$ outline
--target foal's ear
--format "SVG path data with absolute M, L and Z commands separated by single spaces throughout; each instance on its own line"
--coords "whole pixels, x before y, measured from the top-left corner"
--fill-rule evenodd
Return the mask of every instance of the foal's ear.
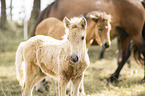
M 64 25 L 66 28 L 69 28 L 70 22 L 70 20 L 66 17 L 63 19 Z
M 82 28 L 86 29 L 87 23 L 87 21 L 86 20 L 83 16 L 80 22 L 80 23 L 82 27 Z
M 90 15 L 90 19 L 97 23 L 98 21 L 98 17 L 97 17 L 94 15 Z

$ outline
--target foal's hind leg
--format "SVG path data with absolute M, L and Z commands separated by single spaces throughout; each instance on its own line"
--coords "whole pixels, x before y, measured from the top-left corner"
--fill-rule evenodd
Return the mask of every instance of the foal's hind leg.
M 25 73 L 26 71 L 26 76 L 23 88 L 22 89 L 22 96 L 32 96 L 32 90 L 35 84 L 40 80 L 46 76 L 44 73 L 42 73 L 39 67 L 40 66 L 35 65 L 31 63 L 26 63 L 27 65 L 26 64 L 26 69 Z

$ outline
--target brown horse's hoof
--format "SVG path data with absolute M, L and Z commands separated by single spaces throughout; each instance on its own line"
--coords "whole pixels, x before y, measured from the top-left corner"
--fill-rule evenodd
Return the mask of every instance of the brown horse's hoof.
M 111 83 L 116 82 L 114 83 L 118 82 L 118 77 L 113 76 L 115 75 L 110 75 L 112 76 L 106 80 L 108 81 L 106 82 Z
M 141 83 L 145 83 L 145 78 L 143 78 L 140 83 L 143 84 Z

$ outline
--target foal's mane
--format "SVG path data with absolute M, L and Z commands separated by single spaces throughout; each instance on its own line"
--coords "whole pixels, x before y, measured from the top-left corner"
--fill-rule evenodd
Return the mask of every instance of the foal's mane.
M 93 15 L 98 18 L 99 21 L 107 21 L 111 22 L 111 15 L 105 12 L 97 11 L 93 11 L 84 15 L 86 16 L 84 17 L 89 18 L 91 14 L 92 15 Z

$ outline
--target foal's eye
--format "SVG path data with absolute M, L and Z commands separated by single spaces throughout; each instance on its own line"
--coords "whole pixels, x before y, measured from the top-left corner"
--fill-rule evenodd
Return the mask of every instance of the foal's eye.
M 82 36 L 81 40 L 84 40 L 84 36 Z

